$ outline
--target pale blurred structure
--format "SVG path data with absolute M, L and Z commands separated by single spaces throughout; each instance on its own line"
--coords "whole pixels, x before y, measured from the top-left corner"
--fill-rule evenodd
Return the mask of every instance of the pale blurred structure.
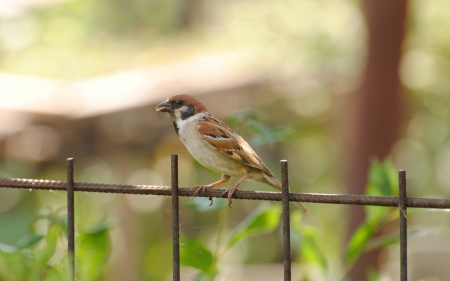
M 229 53 L 199 57 L 191 60 L 157 68 L 130 70 L 79 81 L 68 81 L 10 74 L 0 74 L 0 97 L 2 101 L 0 108 L 4 110 L 56 115 L 72 118 L 82 118 L 100 115 L 158 103 L 168 97 L 178 94 L 200 94 L 211 93 L 261 83 L 263 76 L 256 70 L 245 69 L 242 63 L 246 58 L 239 54 Z

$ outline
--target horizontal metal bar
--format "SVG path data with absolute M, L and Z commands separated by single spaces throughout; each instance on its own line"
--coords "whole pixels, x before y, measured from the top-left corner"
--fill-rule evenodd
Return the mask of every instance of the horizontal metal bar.
M 399 203 L 399 197 L 374 196 L 360 195 L 338 194 L 306 193 L 290 193 L 289 197 L 290 201 L 332 204 L 387 206 L 397 207 Z M 90 192 L 100 192 L 130 194 L 153 195 L 171 196 L 171 186 L 137 185 L 104 184 L 98 183 L 83 183 L 75 182 L 75 191 Z M 67 190 L 67 184 L 63 181 L 28 179 L 14 179 L 0 178 L 0 187 L 9 188 L 17 188 L 43 190 Z M 408 197 L 405 204 L 409 208 L 423 208 L 450 209 L 450 199 L 418 198 L 414 198 Z M 246 191 L 238 190 L 233 195 L 233 199 L 256 200 L 283 201 L 281 192 Z M 226 190 L 221 189 L 207 189 L 204 194 L 200 193 L 196 197 L 209 197 L 220 198 L 221 193 Z M 179 196 L 185 196 L 189 197 L 193 195 L 193 190 L 190 188 L 179 188 Z

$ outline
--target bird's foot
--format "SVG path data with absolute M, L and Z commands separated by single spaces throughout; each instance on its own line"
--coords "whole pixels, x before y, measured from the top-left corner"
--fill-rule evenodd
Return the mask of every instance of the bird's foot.
M 201 191 L 203 195 L 204 193 L 205 195 L 206 190 L 211 187 L 208 185 L 198 185 L 196 186 L 195 186 L 191 189 L 195 190 L 192 198 L 196 197 Z M 210 206 L 213 204 L 213 198 L 211 197 L 209 197 L 210 203 L 209 207 Z
M 228 205 L 231 210 L 232 199 L 231 201 L 231 199 L 233 195 L 237 189 L 238 186 L 237 185 L 233 185 L 232 187 L 221 193 L 220 197 L 221 197 L 226 194 L 228 193 Z
M 201 191 L 203 195 L 204 194 L 205 194 L 206 189 L 210 186 L 206 185 L 197 185 L 192 188 L 194 190 L 195 190 L 193 194 L 193 197 L 196 197 Z

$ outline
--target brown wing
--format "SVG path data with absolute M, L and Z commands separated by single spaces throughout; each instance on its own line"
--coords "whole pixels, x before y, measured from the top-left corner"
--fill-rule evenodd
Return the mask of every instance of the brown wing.
M 200 121 L 197 128 L 200 135 L 211 147 L 218 150 L 222 153 L 246 165 L 263 171 L 272 177 L 273 175 L 256 153 L 253 150 L 244 139 L 224 124 L 213 117 L 209 117 L 203 121 Z

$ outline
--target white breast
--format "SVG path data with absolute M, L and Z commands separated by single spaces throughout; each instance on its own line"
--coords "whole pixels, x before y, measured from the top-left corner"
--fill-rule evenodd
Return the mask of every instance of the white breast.
M 239 177 L 243 175 L 244 171 L 242 165 L 237 161 L 213 148 L 205 141 L 202 138 L 198 132 L 197 128 L 198 120 L 204 117 L 206 113 L 199 113 L 185 120 L 179 120 L 177 123 L 179 137 L 190 153 L 196 160 L 206 167 L 217 172 L 231 176 Z

